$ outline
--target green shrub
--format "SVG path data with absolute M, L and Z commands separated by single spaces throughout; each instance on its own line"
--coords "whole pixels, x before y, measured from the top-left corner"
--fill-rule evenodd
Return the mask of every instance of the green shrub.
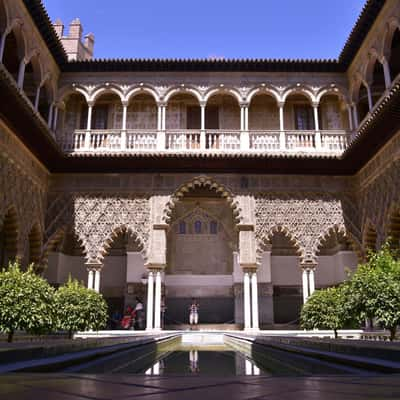
M 3 269 L 0 273 L 0 330 L 8 334 L 8 341 L 11 343 L 15 330 L 23 330 L 28 333 L 41 334 L 50 332 L 54 327 L 55 318 L 54 309 L 54 290 L 45 280 L 34 273 L 32 265 L 27 271 L 21 271 L 19 264 L 17 262 L 10 263 L 8 269 Z
M 57 319 L 57 329 L 68 331 L 70 339 L 75 331 L 98 330 L 104 327 L 107 321 L 107 305 L 102 295 L 91 289 L 88 289 L 76 280 L 69 279 L 67 283 L 59 288 L 55 294 L 55 303 Z

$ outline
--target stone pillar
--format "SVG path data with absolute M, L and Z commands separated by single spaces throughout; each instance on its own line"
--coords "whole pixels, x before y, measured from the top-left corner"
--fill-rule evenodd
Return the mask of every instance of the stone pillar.
M 353 110 L 354 127 L 354 130 L 357 130 L 359 125 L 358 117 L 357 106 L 354 102 L 352 106 Z
M 349 127 L 350 131 L 353 131 L 353 124 L 352 109 L 351 105 L 347 105 L 348 116 L 349 122 Z
M 281 150 L 285 150 L 286 146 L 286 139 L 284 129 L 284 104 L 283 102 L 279 102 L 278 104 L 279 110 L 279 115 L 280 131 L 279 140 L 280 144 L 280 148 Z
M 48 122 L 48 126 L 51 130 L 53 118 L 54 107 L 54 105 L 52 102 L 49 107 L 49 112 L 48 119 L 47 124 Z
M 23 87 L 25 74 L 25 70 L 26 66 L 25 59 L 23 59 L 20 63 L 19 68 L 17 84 L 20 89 L 24 88 Z
M 100 280 L 101 268 L 97 268 L 95 271 L 94 280 L 94 290 L 99 293 L 100 291 Z
M 310 296 L 314 293 L 315 289 L 315 267 L 310 267 L 309 270 L 309 275 L 308 273 L 309 281 L 309 296 Z
M 148 280 L 147 285 L 148 285 L 147 294 L 147 303 L 146 308 L 147 312 L 146 321 L 146 330 L 152 330 L 153 328 L 153 298 L 154 282 L 153 273 L 150 269 L 148 276 Z
M 40 98 L 41 86 L 42 85 L 39 85 L 36 92 L 35 102 L 34 107 L 36 111 L 38 111 Z
M 303 301 L 305 304 L 309 296 L 308 277 L 308 272 L 306 267 L 302 267 L 302 278 L 303 296 Z
M 251 285 L 252 307 L 252 329 L 254 329 L 258 330 L 259 328 L 259 319 L 258 298 L 258 291 L 257 272 L 253 271 L 251 275 Z
M 87 284 L 88 289 L 93 289 L 94 285 L 93 286 L 94 280 L 94 270 L 92 268 L 88 268 L 88 286 Z
M 58 115 L 59 109 L 57 104 L 55 104 L 54 109 L 54 113 L 53 124 L 52 128 L 54 132 L 56 132 L 58 120 Z
M 163 103 L 158 103 L 157 120 L 157 150 L 161 151 L 166 149 L 166 131 L 165 133 L 166 127 L 166 105 Z
M 162 271 L 158 270 L 155 273 L 155 287 L 154 314 L 154 327 L 157 331 L 161 329 L 161 272 Z
M 127 146 L 127 118 L 128 102 L 124 102 L 122 103 L 123 109 L 122 124 L 121 137 L 121 141 L 120 146 L 121 150 L 126 150 Z
M 1 36 L 0 41 L 0 62 L 3 62 L 4 51 L 5 47 L 6 39 L 8 35 L 8 33 L 7 29 L 6 29 Z
M 366 90 L 367 88 L 368 103 L 369 107 L 369 111 L 371 111 L 373 107 L 373 103 L 372 98 L 371 89 L 369 84 L 365 84 Z
M 244 275 L 244 292 L 243 290 L 244 296 L 244 329 L 247 330 L 251 328 L 251 315 L 250 294 L 250 279 L 249 272 L 245 270 Z
M 313 106 L 314 115 L 314 119 L 315 131 L 316 131 L 315 136 L 315 146 L 317 150 L 320 150 L 322 146 L 321 139 L 321 134 L 319 125 L 318 104 L 319 103 L 314 103 Z
M 248 129 L 248 105 L 246 104 L 242 104 L 240 105 L 241 109 L 241 121 L 240 125 L 241 131 L 241 140 L 240 138 L 241 146 L 241 150 L 248 150 L 250 147 L 250 141 Z
M 382 61 L 383 68 L 384 72 L 385 86 L 386 89 L 389 89 L 391 85 L 391 74 L 389 64 L 386 59 L 385 57 Z
M 92 113 L 94 104 L 89 102 L 88 107 L 87 126 L 87 130 L 85 136 L 85 149 L 88 150 L 89 150 L 90 146 L 90 135 L 92 119 Z
M 206 102 L 202 102 L 200 103 L 201 117 L 201 123 L 200 130 L 201 128 L 200 137 L 200 149 L 205 151 L 206 147 Z

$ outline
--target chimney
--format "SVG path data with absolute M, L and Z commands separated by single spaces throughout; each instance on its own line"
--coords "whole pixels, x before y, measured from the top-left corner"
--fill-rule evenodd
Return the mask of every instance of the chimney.
M 72 39 L 77 39 L 80 41 L 82 36 L 83 28 L 79 18 L 76 18 L 70 23 L 69 28 L 69 38 Z
M 93 33 L 90 33 L 85 36 L 84 45 L 87 50 L 89 58 L 92 58 L 93 56 L 94 46 L 95 38 Z
M 53 24 L 54 30 L 55 28 L 56 33 L 60 39 L 63 37 L 64 30 L 64 26 L 61 20 L 58 18 Z

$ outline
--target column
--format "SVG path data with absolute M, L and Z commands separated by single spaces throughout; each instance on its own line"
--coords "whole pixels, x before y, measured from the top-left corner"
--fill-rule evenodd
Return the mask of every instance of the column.
M 250 147 L 250 141 L 248 129 L 248 105 L 246 104 L 242 104 L 240 105 L 241 109 L 241 125 L 240 123 L 241 129 L 241 150 L 248 150 Z
M 8 35 L 8 31 L 6 29 L 5 31 L 1 37 L 0 42 L 0 62 L 3 62 L 4 51 L 5 47 L 6 39 Z
M 258 289 L 257 276 L 257 272 L 254 271 L 251 276 L 251 284 L 252 306 L 252 328 L 258 330 L 259 328 L 259 321 L 258 300 Z
M 161 271 L 158 271 L 154 274 L 156 274 L 155 281 L 155 302 L 154 307 L 155 311 L 154 316 L 154 328 L 157 329 L 161 329 L 161 277 Z
M 40 98 L 41 86 L 39 85 L 36 92 L 35 102 L 34 107 L 36 111 L 38 111 Z
M 100 291 L 100 279 L 101 267 L 99 267 L 95 269 L 94 278 L 94 290 L 99 293 Z
M 122 124 L 121 137 L 121 142 L 120 144 L 121 150 L 126 150 L 127 146 L 127 114 L 128 104 L 127 102 L 123 102 L 122 104 L 123 108 Z
M 201 124 L 200 143 L 200 149 L 202 150 L 206 149 L 206 104 L 205 102 L 200 104 L 201 114 Z
M 314 266 L 309 268 L 308 279 L 309 277 L 309 296 L 310 296 L 314 293 L 315 289 L 315 268 Z
M 302 277 L 303 295 L 303 301 L 305 304 L 309 296 L 308 276 L 308 272 L 306 267 L 303 266 L 302 269 Z
M 54 105 L 52 102 L 49 107 L 49 111 L 48 120 L 47 122 L 50 129 L 52 128 L 53 114 L 54 109 Z
M 313 106 L 314 114 L 314 118 L 315 132 L 316 130 L 315 137 L 315 146 L 317 150 L 321 149 L 322 145 L 321 140 L 321 134 L 319 125 L 318 104 L 319 103 L 314 103 Z
M 284 104 L 283 102 L 279 102 L 278 105 L 279 109 L 279 113 L 280 133 L 279 138 L 280 148 L 281 150 L 285 150 L 286 146 L 286 141 L 284 129 Z
M 24 58 L 20 63 L 19 68 L 17 84 L 20 89 L 24 88 L 23 87 L 25 72 L 26 64 Z
M 160 103 L 158 104 L 157 121 L 157 126 L 158 130 L 157 135 L 157 149 L 161 151 L 165 150 L 166 148 L 166 133 L 165 131 L 166 123 L 165 119 L 166 115 L 166 108 L 164 104 Z
M 352 109 L 351 105 L 347 105 L 348 116 L 349 122 L 349 127 L 350 131 L 353 131 L 353 122 L 352 113 Z
M 94 279 L 94 270 L 92 268 L 88 268 L 88 286 L 87 284 L 88 289 L 93 289 Z
M 93 104 L 89 102 L 88 107 L 87 128 L 85 136 L 85 149 L 88 150 L 89 150 L 90 146 L 90 134 L 91 128 L 92 116 Z
M 357 106 L 354 102 L 352 106 L 353 112 L 354 126 L 354 130 L 358 130 L 357 129 L 359 125 L 358 117 Z
M 373 107 L 372 96 L 370 86 L 369 84 L 365 84 L 365 86 L 367 90 L 368 99 L 369 111 L 371 111 Z
M 385 86 L 386 89 L 389 89 L 391 85 L 391 74 L 389 65 L 385 57 L 382 61 L 383 68 L 384 72 Z
M 58 112 L 59 110 L 58 105 L 55 105 L 54 107 L 54 111 L 53 126 L 52 128 L 54 132 L 56 132 L 58 120 Z
M 249 272 L 245 270 L 244 275 L 244 326 L 245 330 L 250 329 L 251 327 L 251 317 L 250 292 L 250 281 Z
M 147 305 L 146 330 L 152 330 L 153 328 L 153 297 L 154 283 L 153 272 L 149 270 L 147 285 L 148 283 L 147 294 Z

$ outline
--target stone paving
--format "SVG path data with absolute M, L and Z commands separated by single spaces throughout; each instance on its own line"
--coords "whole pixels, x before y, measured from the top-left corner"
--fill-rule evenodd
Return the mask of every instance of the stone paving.
M 353 377 L 338 376 L 332 377 L 264 377 L 260 376 L 248 377 L 226 377 L 222 378 L 187 376 L 164 376 L 160 377 L 137 375 L 76 375 L 66 374 L 62 375 L 54 374 L 14 374 L 0 376 L 0 399 L 27 400 L 81 400 L 85 399 L 98 400 L 115 400 L 141 399 L 151 400 L 174 399 L 188 399 L 192 400 L 201 399 L 211 400 L 238 399 L 298 400 L 309 399 L 337 400 L 372 399 L 400 399 L 400 375 Z

